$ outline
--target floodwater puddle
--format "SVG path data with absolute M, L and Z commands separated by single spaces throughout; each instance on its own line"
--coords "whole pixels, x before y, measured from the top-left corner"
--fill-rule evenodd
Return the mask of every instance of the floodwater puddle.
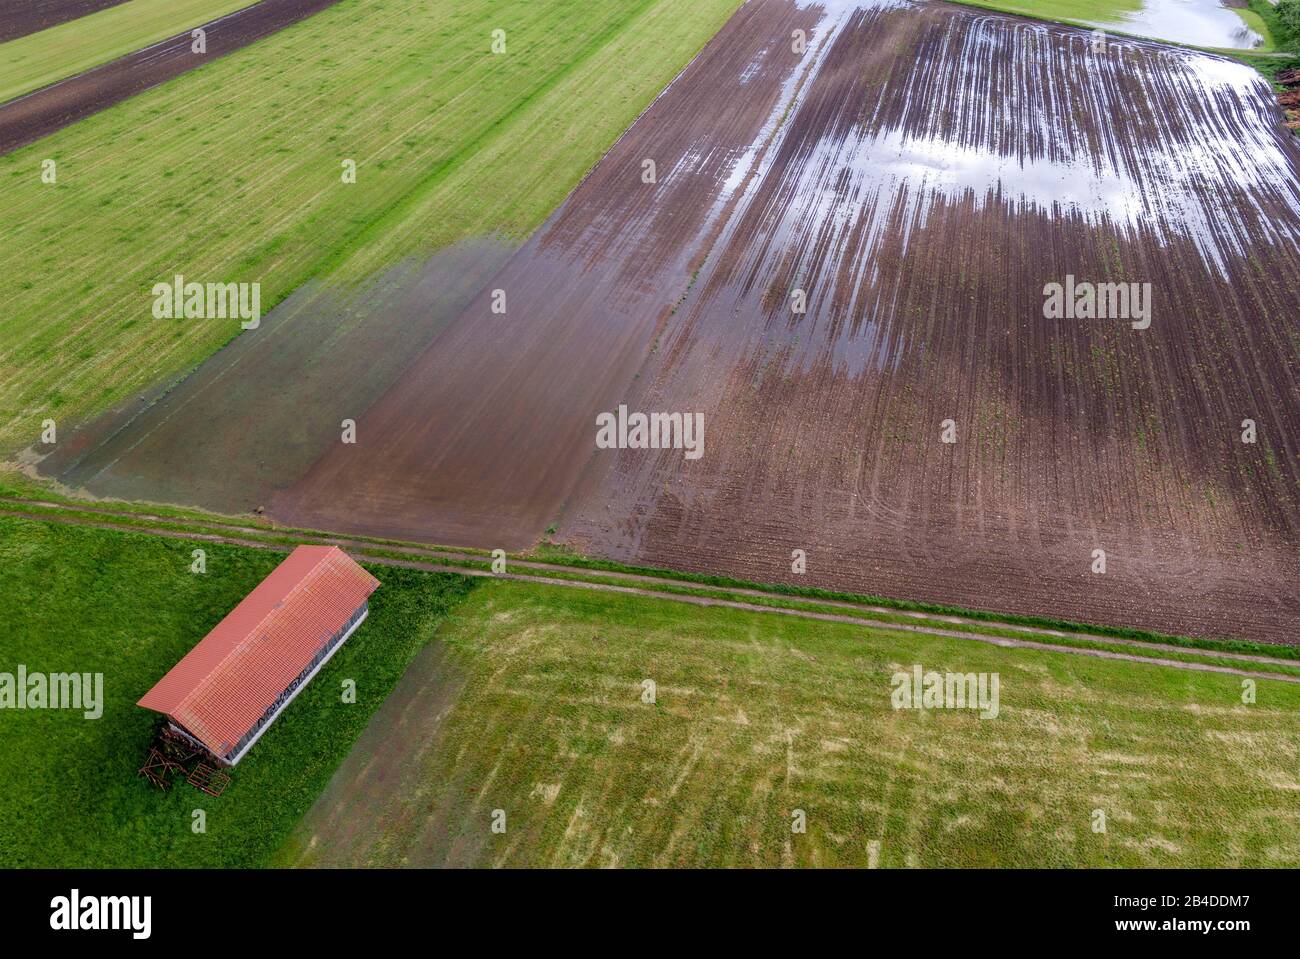
M 75 428 L 57 450 L 39 462 L 39 473 L 95 495 L 199 506 L 229 513 L 247 512 L 268 503 L 276 491 L 295 482 L 326 449 L 339 443 L 343 420 L 359 417 L 513 254 L 515 246 L 494 236 L 464 240 L 428 257 L 407 259 L 353 288 L 312 280 L 266 314 L 259 328 L 242 333 L 188 375 Z
M 1116 30 L 1152 38 L 1221 49 L 1254 49 L 1263 42 L 1263 37 L 1249 27 L 1242 17 L 1220 0 L 1142 0 L 1138 10 L 1118 10 L 1110 17 L 1092 23 L 1099 28 Z
M 1244 65 L 1195 50 L 1035 21 L 945 2 L 796 3 L 816 16 L 800 71 L 786 80 L 762 136 L 716 180 L 726 200 L 724 225 L 625 398 L 630 408 L 705 411 L 709 449 L 696 463 L 632 450 L 592 460 L 558 525 L 558 541 L 635 563 L 803 583 L 813 575 L 789 576 L 792 546 L 831 560 L 815 575 L 818 586 L 1001 608 L 1196 634 L 1282 638 L 1293 634 L 1300 607 L 1272 599 L 1293 574 L 1295 470 L 1263 470 L 1233 432 L 1243 409 L 1274 409 L 1296 384 L 1276 345 L 1286 342 L 1300 234 L 1300 158 L 1264 79 Z M 1046 291 L 1075 281 L 1141 291 L 1141 307 L 1066 318 L 1052 315 Z M 1124 580 L 1112 570 L 1106 595 L 1080 587 L 1072 565 L 1102 540 L 1133 559 Z M 1250 540 L 1252 582 L 1203 558 Z M 1278 423 L 1278 446 L 1296 445 Z M 1247 614 L 1234 593 L 1251 594 Z

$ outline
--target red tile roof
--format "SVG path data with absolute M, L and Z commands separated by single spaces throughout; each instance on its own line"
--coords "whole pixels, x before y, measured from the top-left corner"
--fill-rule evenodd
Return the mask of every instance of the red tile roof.
M 331 546 L 299 546 L 151 689 L 137 705 L 168 715 L 218 756 L 227 755 L 251 729 L 380 584 L 341 550 Z

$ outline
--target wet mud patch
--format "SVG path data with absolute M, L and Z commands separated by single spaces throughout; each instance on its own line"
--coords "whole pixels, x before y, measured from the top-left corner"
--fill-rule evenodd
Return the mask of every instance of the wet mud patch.
M 705 412 L 705 456 L 693 463 L 674 450 L 597 451 L 561 522 L 559 539 L 594 553 L 639 563 L 966 606 L 1195 634 L 1297 642 L 1300 601 L 1291 585 L 1300 571 L 1300 359 L 1292 321 L 1300 298 L 1300 164 L 1263 83 L 1251 70 L 1224 60 L 1115 38 L 1098 51 L 1088 33 L 928 4 L 828 4 L 832 35 L 756 176 L 745 187 L 686 300 L 667 323 L 624 400 L 631 409 Z M 1050 319 L 1044 313 L 1046 284 L 1080 280 L 1151 284 L 1152 326 L 1136 331 L 1129 317 Z M 791 571 L 796 548 L 808 552 L 807 573 Z M 1094 549 L 1107 552 L 1106 573 L 1092 572 Z M 1246 418 L 1257 424 L 1257 442 L 1240 441 Z M 956 442 L 941 441 L 948 419 Z
M 534 545 L 559 514 L 589 456 L 596 414 L 615 405 L 652 349 L 657 331 L 680 301 L 725 217 L 735 186 L 777 127 L 792 85 L 799 81 L 801 59 L 790 48 L 792 30 L 816 28 L 817 13 L 792 3 L 746 4 L 627 132 L 545 225 L 358 423 L 362 438 L 355 448 L 331 449 L 298 485 L 275 501 L 274 515 L 291 524 L 466 546 L 520 549 Z M 654 180 L 645 180 L 647 160 L 654 162 Z
M 464 809 L 455 809 L 448 796 L 475 792 L 470 783 L 461 783 L 459 791 L 440 781 L 426 781 L 421 775 L 445 739 L 444 721 L 456 702 L 465 681 L 464 671 L 443 643 L 432 643 L 417 655 L 390 696 L 386 699 L 325 789 L 277 856 L 276 866 L 323 867 L 471 866 L 479 862 L 486 839 L 471 837 Z M 440 798 L 431 806 L 423 791 L 436 787 Z
M 422 262 L 409 260 L 354 288 L 312 282 L 295 293 L 189 375 L 149 396 L 137 398 L 70 432 L 36 468 L 40 474 L 97 496 L 198 506 L 228 513 L 246 512 L 269 504 L 278 492 L 292 486 L 331 445 L 342 445 L 343 421 L 358 419 L 508 260 L 514 248 L 501 241 L 485 239 L 455 245 Z

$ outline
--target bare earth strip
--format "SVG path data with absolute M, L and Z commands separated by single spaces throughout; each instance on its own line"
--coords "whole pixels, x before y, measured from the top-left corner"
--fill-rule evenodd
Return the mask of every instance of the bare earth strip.
M 338 2 L 334 0 L 262 0 L 256 4 L 201 26 L 206 34 L 206 53 L 193 53 L 190 30 L 92 70 L 44 88 L 0 106 L 0 155 L 6 154 L 158 84 L 243 47 Z
M 0 43 L 43 30 L 122 3 L 127 0 L 0 0 Z

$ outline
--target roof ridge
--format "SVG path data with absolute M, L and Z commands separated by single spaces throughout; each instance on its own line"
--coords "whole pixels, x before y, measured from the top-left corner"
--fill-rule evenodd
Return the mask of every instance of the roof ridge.
M 333 557 L 335 552 L 344 553 L 339 547 L 325 544 L 325 551 L 320 554 L 320 558 L 300 577 L 296 580 L 288 592 L 270 608 L 222 658 L 215 663 L 187 694 L 177 701 L 175 709 L 187 708 L 204 692 L 230 661 L 243 652 L 260 633 L 264 632 L 264 627 L 289 598 L 302 588 L 305 582 L 315 576 L 321 565 Z M 295 549 L 306 548 L 321 544 L 303 544 Z M 254 593 L 250 592 L 240 603 L 247 601 Z M 232 615 L 238 608 L 238 604 L 226 616 Z

